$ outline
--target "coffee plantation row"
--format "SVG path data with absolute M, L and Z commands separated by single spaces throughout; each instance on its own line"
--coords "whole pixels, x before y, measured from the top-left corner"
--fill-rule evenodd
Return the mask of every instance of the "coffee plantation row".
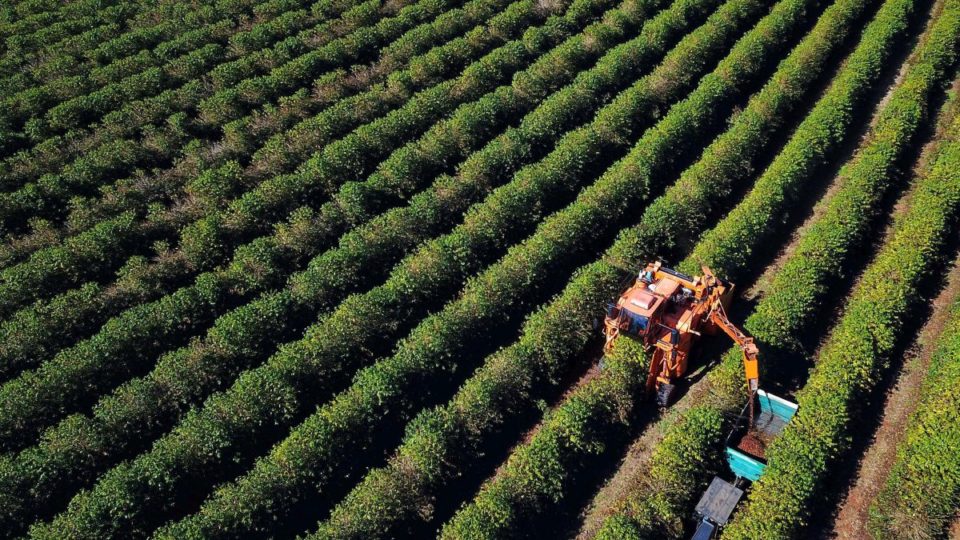
M 730 314 L 760 346 L 762 387 L 799 404 L 798 412 L 766 450 L 765 464 L 717 538 L 944 538 L 960 529 L 958 378 L 958 289 L 946 274 L 960 270 L 956 231 L 960 210 L 960 0 L 168 0 L 22 0 L 0 6 L 0 472 L 0 537 L 69 538 L 690 538 L 699 523 L 694 508 L 713 477 L 733 479 L 725 457 L 727 438 L 748 398 L 739 348 L 705 336 L 675 404 L 659 409 L 645 389 L 652 351 L 624 336 L 602 353 L 604 312 L 648 261 L 663 260 L 694 276 L 705 266 L 738 285 Z M 890 398 L 897 374 L 919 369 L 909 405 Z M 865 492 L 854 472 L 867 455 L 886 455 Z M 890 441 L 872 439 L 896 415 L 906 419 Z

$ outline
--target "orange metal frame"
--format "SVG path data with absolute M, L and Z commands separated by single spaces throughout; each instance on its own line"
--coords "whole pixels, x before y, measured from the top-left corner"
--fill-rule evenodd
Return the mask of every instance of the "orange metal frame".
M 732 297 L 733 286 L 717 278 L 708 268 L 703 267 L 703 276 L 689 277 L 665 268 L 658 262 L 648 264 L 635 281 L 618 299 L 616 317 L 608 315 L 605 321 L 606 351 L 610 350 L 617 338 L 624 334 L 641 340 L 647 350 L 653 349 L 646 389 L 653 392 L 660 383 L 671 384 L 686 373 L 690 350 L 701 333 L 712 334 L 721 329 L 743 350 L 745 375 L 751 392 L 757 390 L 759 374 L 758 350 L 752 339 L 730 322 L 724 310 Z M 638 317 L 645 317 L 648 321 L 643 332 L 637 335 L 629 333 L 630 319 L 624 316 L 624 310 Z

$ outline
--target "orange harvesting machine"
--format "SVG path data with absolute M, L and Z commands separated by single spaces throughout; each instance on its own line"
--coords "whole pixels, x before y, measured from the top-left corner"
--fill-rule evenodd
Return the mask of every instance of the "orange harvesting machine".
M 653 350 L 647 383 L 647 392 L 656 393 L 658 403 L 662 406 L 669 406 L 676 388 L 675 384 L 686 372 L 691 349 L 702 334 L 714 335 L 721 331 L 727 334 L 742 350 L 746 380 L 751 394 L 758 389 L 759 377 L 758 350 L 752 339 L 729 321 L 726 314 L 733 292 L 733 285 L 718 278 L 707 268 L 703 266 L 703 275 L 696 277 L 686 275 L 657 263 L 649 263 L 639 274 L 635 282 L 622 294 L 617 302 L 609 305 L 604 324 L 606 339 L 604 351 L 609 351 L 617 338 L 623 335 L 642 341 L 645 347 Z
M 696 527 L 693 540 L 707 540 L 715 538 L 726 524 L 750 482 L 756 481 L 766 470 L 765 446 L 776 439 L 797 411 L 798 405 L 759 389 L 759 349 L 752 339 L 728 319 L 726 312 L 733 297 L 733 284 L 719 278 L 707 267 L 702 267 L 702 276 L 689 276 L 655 262 L 647 265 L 616 302 L 608 305 L 604 323 L 606 353 L 622 335 L 639 340 L 647 351 L 652 351 L 646 385 L 647 394 L 655 395 L 659 405 L 664 408 L 671 403 L 679 380 L 686 374 L 691 350 L 700 336 L 726 333 L 742 350 L 744 372 L 748 393 L 748 401 L 726 439 L 726 459 L 733 481 L 715 476 L 695 509 Z M 755 416 L 755 406 L 760 408 Z

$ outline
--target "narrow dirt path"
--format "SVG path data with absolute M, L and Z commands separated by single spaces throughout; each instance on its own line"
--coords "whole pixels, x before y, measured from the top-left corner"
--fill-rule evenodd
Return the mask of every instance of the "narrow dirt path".
M 570 399 L 571 395 L 602 373 L 598 363 L 601 354 L 595 353 L 598 361 L 592 361 L 586 371 L 582 372 L 574 382 L 566 387 L 562 393 L 548 408 L 544 415 L 532 426 L 524 432 L 506 454 L 507 458 L 503 460 L 481 486 L 494 481 L 502 475 L 509 459 L 518 449 L 530 443 L 543 427 L 546 418 Z
M 855 465 L 857 470 L 825 529 L 834 538 L 845 540 L 858 540 L 870 537 L 866 529 L 869 507 L 883 485 L 896 455 L 896 450 L 918 401 L 922 398 L 922 383 L 928 371 L 933 345 L 949 315 L 949 307 L 960 295 L 960 257 L 953 264 L 946 283 L 931 304 L 930 315 L 907 350 L 898 366 L 879 412 L 880 419 L 864 452 Z M 960 104 L 955 100 L 948 104 L 938 119 L 937 127 L 924 147 L 912 170 L 913 179 L 927 173 L 936 142 L 941 139 L 944 127 L 950 124 L 960 108 Z M 891 222 L 909 207 L 916 187 L 912 186 L 894 206 Z M 952 85 L 951 91 L 955 96 L 960 87 L 960 79 Z M 881 236 L 884 241 L 888 238 L 891 229 L 889 225 Z
M 826 202 L 832 199 L 835 194 L 843 185 L 838 175 L 840 168 L 852 158 L 856 151 L 865 141 L 868 132 L 878 119 L 876 114 L 890 98 L 895 88 L 899 86 L 907 72 L 908 64 L 903 62 L 873 110 L 870 121 L 856 128 L 856 137 L 851 137 L 840 152 L 841 158 L 836 160 L 833 168 L 829 171 L 833 179 L 829 183 L 819 199 L 799 226 L 794 229 L 790 235 L 790 240 L 781 250 L 771 264 L 766 267 L 764 271 L 754 284 L 744 293 L 744 297 L 751 300 L 761 298 L 769 288 L 774 277 L 796 250 L 801 239 L 812 224 L 822 216 Z
M 648 461 L 654 449 L 660 442 L 665 434 L 666 427 L 674 422 L 675 418 L 702 401 L 707 390 L 706 385 L 695 384 L 657 420 L 640 434 L 630 446 L 613 475 L 598 491 L 581 516 L 581 524 L 577 539 L 586 540 L 594 537 L 605 519 L 638 481 L 640 473 Z M 694 376 L 700 375 L 707 368 L 703 367 Z
M 464 503 L 469 503 L 487 485 L 502 475 L 510 456 L 520 447 L 530 442 L 543 427 L 545 417 L 566 402 L 575 391 L 597 377 L 601 372 L 598 362 L 602 357 L 602 341 L 598 339 L 587 347 L 562 376 L 558 390 L 543 402 L 543 409 L 540 414 L 534 414 L 522 423 L 520 429 L 504 434 L 503 446 L 491 451 L 497 456 L 491 461 L 478 467 L 473 477 L 463 485 L 456 495 L 456 504 L 447 504 L 447 510 L 435 514 L 431 521 L 438 527 L 451 519 Z
M 842 540 L 858 540 L 870 538 L 866 528 L 869 507 L 885 482 L 896 455 L 896 450 L 906 429 L 910 417 L 922 397 L 922 383 L 928 371 L 933 345 L 949 315 L 949 307 L 960 295 L 960 258 L 954 263 L 947 285 L 933 302 L 933 313 L 923 328 L 918 339 L 907 352 L 900 371 L 893 386 L 888 393 L 883 408 L 881 423 L 873 435 L 870 445 L 860 460 L 854 483 L 839 504 L 839 509 L 832 525 L 832 537 Z

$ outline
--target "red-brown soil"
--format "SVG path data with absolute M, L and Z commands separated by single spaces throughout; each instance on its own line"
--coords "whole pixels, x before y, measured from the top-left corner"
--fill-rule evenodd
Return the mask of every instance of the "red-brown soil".
M 855 540 L 871 538 L 866 528 L 869 507 L 885 482 L 896 455 L 896 449 L 908 425 L 910 416 L 922 397 L 922 383 L 928 370 L 932 346 L 948 318 L 948 307 L 960 294 L 960 261 L 956 261 L 949 282 L 934 302 L 932 315 L 923 328 L 917 343 L 907 352 L 895 384 L 886 397 L 881 423 L 873 435 L 873 439 L 860 461 L 855 481 L 840 504 L 832 526 L 833 538 Z

